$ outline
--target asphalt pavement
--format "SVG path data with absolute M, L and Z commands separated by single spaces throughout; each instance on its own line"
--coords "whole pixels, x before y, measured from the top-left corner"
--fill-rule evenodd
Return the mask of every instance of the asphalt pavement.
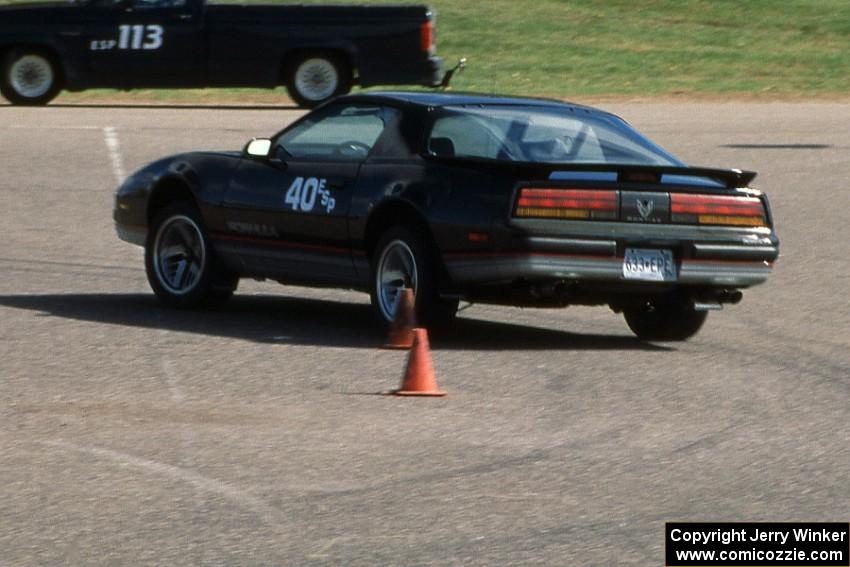
M 634 339 L 622 319 L 604 308 L 518 309 L 473 305 L 461 313 L 458 336 L 432 343 L 437 377 L 446 399 L 402 399 L 378 395 L 398 385 L 406 354 L 378 349 L 382 339 L 370 331 L 368 297 L 351 291 L 318 290 L 247 281 L 227 308 L 212 313 L 164 310 L 145 283 L 141 249 L 117 240 L 110 214 L 118 179 L 159 156 L 190 149 L 238 149 L 253 136 L 269 136 L 301 114 L 296 109 L 82 106 L 0 107 L 0 530 L 0 565 L 435 565 L 662 565 L 664 521 L 850 520 L 850 275 L 848 213 L 850 209 L 850 105 L 835 103 L 603 103 L 688 163 L 758 170 L 755 186 L 770 193 L 783 251 L 770 282 L 745 293 L 742 304 L 711 314 L 702 332 L 690 342 L 645 344 Z

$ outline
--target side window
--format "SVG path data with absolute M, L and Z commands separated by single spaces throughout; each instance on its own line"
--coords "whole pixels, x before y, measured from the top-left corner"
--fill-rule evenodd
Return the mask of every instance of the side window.
M 347 106 L 330 108 L 328 113 L 305 121 L 283 134 L 277 139 L 276 146 L 283 156 L 300 160 L 361 161 L 365 159 L 384 130 L 387 123 L 396 115 L 397 111 L 392 109 L 374 106 Z
M 450 115 L 437 120 L 432 129 L 429 144 L 429 150 L 436 155 L 443 157 L 476 157 L 496 159 L 503 147 L 502 138 L 479 119 L 470 115 Z

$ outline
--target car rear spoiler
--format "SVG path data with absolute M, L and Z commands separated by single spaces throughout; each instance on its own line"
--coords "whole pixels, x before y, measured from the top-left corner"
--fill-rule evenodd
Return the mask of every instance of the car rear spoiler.
M 428 154 L 429 159 L 451 162 L 461 162 L 481 167 L 520 170 L 531 173 L 538 178 L 557 179 L 552 174 L 575 172 L 583 172 L 605 174 L 615 173 L 617 182 L 638 182 L 661 183 L 663 175 L 684 178 L 702 178 L 715 181 L 730 189 L 747 187 L 757 175 L 757 172 L 734 169 L 724 169 L 700 167 L 615 164 L 595 163 L 546 163 L 511 161 L 451 156 L 440 156 Z M 681 184 L 687 185 L 689 182 L 682 180 Z
M 661 183 L 663 176 L 672 176 L 686 178 L 705 178 L 720 182 L 728 188 L 735 188 L 746 187 L 757 177 L 757 172 L 734 169 L 724 169 L 700 167 L 691 167 L 640 165 L 597 164 L 546 164 L 550 170 L 550 174 L 554 172 L 612 172 L 617 174 L 617 182 L 646 182 Z

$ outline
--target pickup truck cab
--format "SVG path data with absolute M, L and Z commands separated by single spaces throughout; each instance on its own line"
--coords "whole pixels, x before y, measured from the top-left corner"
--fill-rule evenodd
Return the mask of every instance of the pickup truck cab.
M 26 3 L 0 6 L 0 92 L 13 104 L 43 105 L 63 90 L 78 91 L 90 88 L 122 88 L 276 87 L 285 84 L 291 97 L 300 105 L 310 107 L 349 91 L 353 85 L 408 84 L 436 86 L 442 78 L 442 62 L 435 54 L 434 20 L 428 6 L 365 6 L 217 4 L 199 0 L 75 0 L 63 3 Z

